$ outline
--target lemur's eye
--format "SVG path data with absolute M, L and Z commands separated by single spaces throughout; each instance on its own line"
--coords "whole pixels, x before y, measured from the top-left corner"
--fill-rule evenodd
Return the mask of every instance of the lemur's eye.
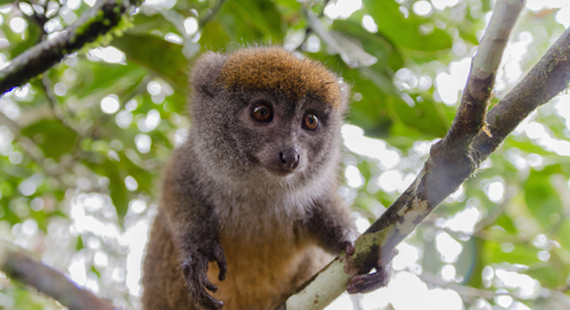
M 312 113 L 306 113 L 304 117 L 303 124 L 303 128 L 312 131 L 316 130 L 319 126 L 319 121 L 316 115 Z
M 273 117 L 273 112 L 271 106 L 267 101 L 263 100 L 257 100 L 252 104 L 251 109 L 251 114 L 252 118 L 259 122 L 268 123 L 266 122 L 271 122 Z

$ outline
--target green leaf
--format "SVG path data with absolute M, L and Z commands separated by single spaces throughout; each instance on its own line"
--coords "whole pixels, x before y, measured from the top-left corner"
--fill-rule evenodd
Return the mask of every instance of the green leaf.
M 360 67 L 359 70 L 360 75 L 363 79 L 371 82 L 380 90 L 384 93 L 393 96 L 399 96 L 399 92 L 396 88 L 392 82 L 392 75 L 389 73 L 375 70 L 371 67 Z
M 503 213 L 497 218 L 496 223 L 498 225 L 505 229 L 508 233 L 515 233 L 518 231 L 517 230 L 513 222 L 509 216 L 505 213 Z
M 104 175 L 108 178 L 110 182 L 109 186 L 110 192 L 110 196 L 112 200 L 116 210 L 119 219 L 119 223 L 123 223 L 124 216 L 125 216 L 128 209 L 129 198 L 129 194 L 127 189 L 125 185 L 124 178 L 121 173 L 121 170 L 116 163 L 107 160 L 104 164 L 103 168 L 105 172 Z
M 399 4 L 393 1 L 364 0 L 363 2 L 368 12 L 373 18 L 378 27 L 378 32 L 393 42 L 397 45 L 413 50 L 428 52 L 432 52 L 451 48 L 452 44 L 452 38 L 443 30 L 436 28 L 429 19 L 420 18 L 411 14 L 406 19 L 399 9 Z M 434 30 L 427 34 L 423 34 L 420 28 L 425 25 L 427 25 Z
M 128 60 L 138 64 L 161 76 L 165 80 L 182 91 L 186 91 L 188 78 L 187 75 L 188 62 L 182 53 L 182 46 L 167 41 L 154 35 L 146 34 L 135 34 L 125 33 L 123 36 L 116 38 L 112 41 L 112 45 L 125 52 Z
M 22 134 L 32 139 L 41 149 L 46 157 L 49 157 L 57 160 L 61 155 L 70 153 L 75 145 L 77 133 L 56 120 L 50 119 L 43 119 L 23 129 Z
M 10 45 L 7 49 L 11 54 L 12 59 L 30 48 L 36 44 L 40 42 L 41 33 L 40 28 L 36 22 L 31 19 L 27 19 L 27 26 L 23 37 L 22 34 L 14 33 L 9 27 L 9 22 L 4 22 L 0 28 L 5 36 L 5 38 L 9 41 Z
M 248 41 L 259 39 L 264 39 L 268 41 L 273 40 L 278 42 L 282 40 L 284 35 L 280 14 L 272 1 L 258 0 L 229 0 L 223 7 L 216 19 L 223 25 L 227 33 L 233 37 Z
M 161 14 L 145 15 L 147 14 L 137 14 L 134 18 L 134 23 L 135 27 L 129 29 L 128 34 L 136 34 L 140 35 L 145 34 L 149 34 L 153 30 L 160 29 L 162 33 L 170 32 L 177 33 L 177 27 L 170 22 Z
M 562 217 L 559 223 L 557 223 L 553 224 L 554 234 L 553 238 L 561 244 L 565 249 L 570 250 L 570 223 L 567 218 L 568 217 Z
M 216 50 L 227 49 L 232 49 L 239 45 L 249 45 L 261 42 L 282 42 L 284 38 L 285 32 L 281 14 L 273 1 L 255 0 L 230 0 L 224 4 L 213 20 L 207 23 L 204 27 L 206 33 L 202 33 L 200 40 L 203 48 Z
M 230 37 L 223 27 L 219 22 L 215 21 L 211 21 L 204 26 L 202 31 L 201 42 L 205 49 L 215 51 L 220 51 L 226 48 L 228 44 L 226 43 L 230 41 Z
M 87 66 L 81 70 L 86 73 L 81 76 L 81 79 L 77 79 L 73 87 L 74 91 L 73 94 L 79 98 L 103 97 L 111 93 L 119 93 L 125 90 L 148 74 L 148 71 L 135 64 L 127 63 L 127 65 L 117 64 L 112 64 L 104 62 L 92 62 L 82 62 L 79 64 Z M 55 74 L 58 72 L 51 71 Z M 57 79 L 57 75 L 53 78 Z
M 138 185 L 138 191 L 146 191 L 150 192 L 153 188 L 153 183 L 152 181 L 154 178 L 153 174 L 137 165 L 132 162 L 123 152 L 119 152 L 120 160 L 120 165 L 122 170 L 127 172 L 130 175 L 137 181 Z
M 304 9 L 303 11 L 306 16 L 308 25 L 312 30 L 324 43 L 328 49 L 340 55 L 345 63 L 347 63 L 349 67 L 368 66 L 372 65 L 377 59 L 365 51 L 363 49 L 360 42 L 338 31 L 329 31 L 313 11 L 309 9 Z
M 95 273 L 99 278 L 101 275 L 100 273 L 95 266 L 91 266 L 91 272 Z
M 555 289 L 567 285 L 566 280 L 570 271 L 570 267 L 567 263 L 567 252 L 563 254 L 559 251 L 554 250 L 550 252 L 551 254 L 550 259 L 545 263 L 537 264 L 537 266 L 526 271 L 526 274 L 536 279 L 545 287 Z
M 117 162 L 105 159 L 101 162 L 95 162 L 84 160 L 82 161 L 84 165 L 88 167 L 96 173 L 109 179 L 109 183 L 110 197 L 116 210 L 119 220 L 119 224 L 122 225 L 124 217 L 128 209 L 129 197 L 129 193 L 125 185 L 124 178 L 128 175 L 125 170 L 121 166 L 121 162 Z
M 390 119 L 386 104 L 387 100 L 387 96 L 379 90 L 377 84 L 362 77 L 361 73 L 359 69 L 355 69 L 350 71 L 345 72 L 345 77 L 353 86 L 352 92 L 362 95 L 359 101 L 353 100 L 350 106 L 350 110 L 347 118 L 350 123 L 356 124 L 365 130 L 366 135 L 377 137 L 383 137 L 389 132 L 394 120 Z
M 432 138 L 445 136 L 451 123 L 448 118 L 445 108 L 442 104 L 431 100 L 423 99 L 421 101 L 416 98 L 409 98 L 415 102 L 414 106 L 410 106 L 402 99 L 394 97 L 389 97 L 388 102 L 390 110 L 395 118 L 399 119 L 404 124 L 408 127 L 412 128 L 425 135 L 426 134 L 432 135 Z
M 483 259 L 483 252 L 485 245 L 485 240 L 477 237 L 473 237 L 463 244 L 463 250 L 458 259 L 456 264 L 457 272 L 464 277 L 462 284 L 474 287 L 480 287 L 483 285 L 482 274 L 483 268 L 485 267 L 485 263 Z
M 362 45 L 365 51 L 377 58 L 377 62 L 373 66 L 374 70 L 391 76 L 391 73 L 403 67 L 404 63 L 403 56 L 392 43 L 381 36 L 364 30 L 360 23 L 351 19 L 347 20 L 335 20 L 332 25 L 332 29 L 345 34 L 352 38 L 357 39 Z M 390 76 L 389 80 L 392 88 L 393 86 Z
M 546 150 L 542 147 L 538 145 L 527 139 L 521 140 L 513 138 L 508 138 L 505 142 L 510 146 L 515 147 L 523 151 L 530 153 L 534 153 L 543 156 L 547 156 L 552 154 L 552 152 Z
M 560 219 L 564 217 L 563 203 L 554 187 L 551 185 L 550 178 L 550 174 L 545 171 L 540 171 L 532 170 L 524 186 L 524 193 L 525 201 L 531 214 L 536 218 L 543 228 L 548 229 L 552 227 L 556 223 L 552 221 L 556 218 Z
M 562 277 L 560 277 L 559 271 L 549 266 L 541 267 L 529 270 L 525 273 L 540 282 L 542 286 L 552 288 L 565 284 Z
M 484 260 L 486 264 L 499 263 L 507 262 L 511 264 L 520 264 L 530 266 L 537 263 L 541 263 L 537 256 L 539 249 L 538 249 L 532 245 L 524 244 L 514 244 L 514 249 L 507 253 L 501 249 L 501 243 L 490 240 L 486 240 L 484 244 L 483 253 Z
M 83 241 L 81 236 L 79 236 L 75 239 L 77 239 L 75 248 L 76 250 L 77 251 L 78 251 L 84 248 L 84 246 Z

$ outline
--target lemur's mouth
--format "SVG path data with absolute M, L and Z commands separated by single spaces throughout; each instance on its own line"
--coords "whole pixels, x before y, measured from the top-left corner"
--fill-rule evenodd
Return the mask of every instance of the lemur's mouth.
M 291 174 L 296 170 L 294 169 L 284 169 L 286 168 L 271 166 L 273 167 L 266 167 L 267 171 L 272 174 L 278 176 L 283 177 Z

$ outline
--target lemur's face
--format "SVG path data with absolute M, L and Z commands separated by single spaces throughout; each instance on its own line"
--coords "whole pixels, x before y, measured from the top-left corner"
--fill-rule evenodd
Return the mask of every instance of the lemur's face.
M 340 131 L 346 106 L 346 85 L 316 61 L 298 59 L 290 53 L 278 48 L 255 48 L 240 50 L 227 56 L 217 55 L 224 58 L 219 73 L 212 76 L 212 86 L 194 87 L 195 93 L 191 104 L 194 129 L 199 131 L 205 145 L 204 150 L 218 157 L 223 167 L 215 167 L 218 172 L 238 181 L 246 180 L 281 184 L 307 181 L 321 169 L 328 169 L 330 165 L 336 165 L 341 142 Z

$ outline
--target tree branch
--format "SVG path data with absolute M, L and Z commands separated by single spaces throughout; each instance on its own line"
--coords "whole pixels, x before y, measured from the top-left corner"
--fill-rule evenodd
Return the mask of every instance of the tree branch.
M 86 44 L 95 41 L 99 36 L 108 32 L 120 22 L 124 13 L 134 6 L 140 4 L 143 0 L 99 0 L 87 13 L 83 15 L 74 23 L 65 29 L 54 38 L 39 43 L 13 59 L 8 66 L 0 70 L 0 98 L 3 93 L 23 84 L 32 78 L 42 73 L 60 61 L 67 55 L 81 48 Z
M 72 188 L 76 186 L 75 182 L 69 180 L 64 177 L 65 173 L 77 174 L 77 172 L 73 170 L 73 165 L 78 158 L 82 158 L 86 156 L 83 150 L 79 149 L 79 143 L 76 143 L 76 145 L 72 151 L 71 159 L 57 164 L 58 165 L 50 165 L 46 164 L 46 159 L 40 147 L 34 143 L 31 139 L 21 134 L 21 129 L 19 125 L 0 111 L 0 124 L 6 125 L 14 137 L 14 138 L 24 150 L 26 155 L 30 157 L 42 170 L 44 174 L 54 179 L 67 188 Z M 101 193 L 108 193 L 109 189 L 106 187 L 98 186 L 96 180 L 94 183 L 93 177 L 89 176 L 92 182 L 92 186 L 90 190 Z M 78 137 L 81 133 L 77 131 Z M 71 126 L 70 130 L 74 130 Z
M 310 23 L 308 23 L 308 24 L 305 28 L 305 32 L 304 37 L 302 41 L 294 50 L 297 51 L 301 51 L 301 50 L 303 46 L 307 41 L 310 35 L 313 31 L 313 30 Z M 330 1 L 331 0 L 324 0 L 322 4 L 322 7 L 320 12 L 318 16 L 318 20 L 324 17 L 324 12 L 326 7 Z M 304 7 L 304 10 L 308 10 L 310 8 Z M 307 14 L 306 12 L 305 15 Z
M 447 288 L 452 290 L 456 292 L 464 299 L 469 299 L 482 298 L 490 300 L 494 299 L 497 296 L 509 296 L 516 300 L 521 300 L 521 298 L 512 293 L 508 291 L 503 293 L 489 290 L 483 290 L 468 286 L 464 286 L 453 282 L 447 282 L 435 275 L 431 273 L 427 272 L 423 272 L 419 277 L 424 281 L 443 288 Z
M 505 0 L 497 2 L 488 27 L 481 41 L 477 54 L 473 57 L 471 70 L 456 117 L 448 133 L 440 144 L 444 148 L 453 148 L 458 152 L 467 153 L 474 137 L 481 132 L 482 127 L 486 132 L 485 119 L 489 99 L 495 79 L 495 75 L 500 63 L 509 35 L 524 4 L 524 0 Z
M 214 18 L 216 14 L 220 11 L 221 7 L 224 5 L 227 0 L 218 0 L 218 3 L 211 9 L 210 13 L 199 20 L 198 24 L 201 28 L 206 24 L 212 19 Z
M 25 284 L 31 286 L 44 293 L 52 297 L 71 310 L 110 310 L 115 309 L 110 303 L 99 298 L 90 292 L 79 288 L 62 274 L 34 259 L 32 259 L 26 251 L 5 240 L 0 239 L 0 270 L 4 271 L 10 278 L 19 280 Z
M 430 157 L 413 183 L 392 205 L 356 242 L 356 251 L 349 259 L 352 266 L 364 269 L 388 254 L 428 216 L 439 203 L 475 172 L 479 164 L 489 156 L 515 127 L 534 109 L 550 100 L 568 85 L 570 78 L 570 29 L 568 29 L 529 73 L 489 114 L 486 119 L 489 124 L 490 133 L 484 128 L 487 103 L 494 80 L 495 72 L 500 62 L 498 54 L 502 54 L 510 31 L 525 1 L 504 0 L 498 2 L 487 31 L 481 43 L 480 52 L 473 61 L 471 74 L 458 113 L 450 130 L 444 139 L 432 147 Z M 290 297 L 276 309 L 322 309 L 342 292 L 350 275 L 344 272 L 344 267 L 347 257 L 343 254 L 326 267 L 295 295 Z
M 539 61 L 515 87 L 512 91 L 507 94 L 494 108 L 489 111 L 487 118 L 488 128 L 492 135 L 492 138 L 481 132 L 473 141 L 473 148 L 476 152 L 477 161 L 481 162 L 494 152 L 502 142 L 516 127 L 524 118 L 539 106 L 544 104 L 559 93 L 568 87 L 570 79 L 570 29 L 567 29 Z
M 18 141 L 27 154 L 29 156 L 39 165 L 43 167 L 46 174 L 53 176 L 60 176 L 60 174 L 57 170 L 47 168 L 45 164 L 45 159 L 43 154 L 38 146 L 32 141 L 26 137 L 22 136 L 20 127 L 14 121 L 7 117 L 4 113 L 0 111 L 0 123 L 6 125 L 7 127 L 13 135 L 14 139 Z

